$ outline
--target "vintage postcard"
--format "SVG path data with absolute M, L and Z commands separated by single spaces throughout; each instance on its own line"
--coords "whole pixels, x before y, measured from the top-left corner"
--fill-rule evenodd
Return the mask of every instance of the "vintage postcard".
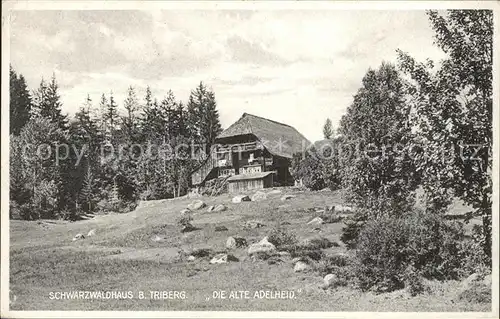
M 53 317 L 227 317 L 416 317 L 498 318 L 498 218 L 499 84 L 498 39 L 500 6 L 498 2 L 230 1 L 182 2 L 156 1 L 2 1 L 2 51 L 1 316 L 6 318 Z

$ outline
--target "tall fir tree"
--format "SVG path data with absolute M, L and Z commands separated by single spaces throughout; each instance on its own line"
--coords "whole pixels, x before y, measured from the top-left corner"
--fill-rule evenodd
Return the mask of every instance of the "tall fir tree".
M 325 139 L 332 139 L 334 135 L 334 132 L 332 122 L 330 118 L 327 118 L 327 119 L 324 125 L 323 130 L 323 134 Z
M 119 121 L 118 106 L 116 103 L 112 92 L 110 92 L 110 95 L 108 103 L 106 109 L 105 117 L 107 125 L 109 129 L 109 133 L 112 139 L 116 138 L 116 134 L 118 129 Z
M 55 74 L 52 75 L 51 81 L 47 84 L 43 78 L 42 79 L 39 87 L 35 94 L 34 108 L 36 115 L 49 119 L 51 122 L 55 123 L 62 129 L 68 129 L 68 120 L 67 116 L 62 113 L 62 103 L 60 100 L 59 89 L 58 84 L 56 80 Z
M 22 128 L 30 118 L 30 114 L 32 105 L 32 101 L 31 96 L 26 83 L 24 76 L 21 74 L 18 75 L 10 65 L 10 134 L 18 135 Z
M 215 94 L 212 90 L 208 90 L 206 86 L 201 81 L 197 88 L 191 92 L 187 107 L 187 128 L 190 133 L 190 137 L 193 142 L 199 144 L 204 143 L 206 147 L 202 150 L 207 154 L 216 137 L 222 130 L 221 126 L 215 98 Z
M 124 102 L 124 106 L 126 113 L 123 119 L 123 132 L 124 140 L 133 143 L 137 140 L 138 136 L 137 135 L 137 120 L 139 109 L 139 103 L 136 95 L 135 90 L 131 85 L 127 90 L 127 96 Z

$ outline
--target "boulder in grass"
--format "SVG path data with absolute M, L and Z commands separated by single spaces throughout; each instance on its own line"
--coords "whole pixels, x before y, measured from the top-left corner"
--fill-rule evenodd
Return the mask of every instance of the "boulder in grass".
M 192 210 L 192 211 L 200 209 L 206 207 L 206 204 L 201 200 L 196 200 L 194 201 L 188 205 L 188 209 Z
M 184 233 L 191 232 L 197 229 L 197 228 L 192 225 L 193 224 L 188 223 L 186 224 L 184 224 L 181 229 L 181 233 Z
M 191 255 L 187 257 L 187 261 L 188 261 L 192 262 L 196 260 L 196 257 L 192 255 Z
M 198 249 L 194 249 L 190 254 L 192 256 L 196 258 L 200 258 L 209 256 L 212 252 L 212 250 L 208 248 L 196 248 Z
M 251 201 L 251 198 L 247 195 L 237 195 L 232 198 L 232 203 L 240 203 L 244 201 Z
M 282 191 L 278 189 L 275 189 L 270 191 L 269 190 L 268 195 L 274 195 L 281 194 L 282 192 Z
M 335 207 L 335 211 L 340 212 L 349 212 L 349 213 L 354 211 L 352 207 L 348 206 L 340 205 L 336 205 Z
M 156 234 L 157 235 L 155 235 L 150 239 L 155 242 L 160 242 L 164 241 L 164 238 L 163 238 Z
M 89 231 L 87 235 L 87 237 L 95 236 L 96 232 L 96 229 L 93 229 Z
M 79 233 L 75 235 L 72 240 L 75 241 L 83 239 L 85 239 L 85 236 L 83 234 Z
M 305 272 L 309 270 L 310 268 L 310 266 L 306 263 L 303 261 L 297 261 L 294 266 L 294 272 Z
M 241 237 L 234 236 L 230 236 L 226 241 L 226 248 L 229 249 L 233 249 L 242 247 L 246 247 L 248 244 L 245 238 Z
M 244 223 L 243 228 L 250 229 L 262 228 L 266 225 L 262 223 L 259 221 L 248 221 Z
M 279 255 L 281 257 L 291 257 L 291 253 L 287 251 L 280 251 L 276 254 Z
M 277 250 L 276 249 L 275 245 L 269 242 L 267 236 L 260 241 L 260 242 L 252 244 L 248 249 L 248 255 L 259 254 L 268 254 L 273 253 Z
M 324 220 L 320 217 L 317 217 L 313 219 L 306 224 L 310 225 L 319 225 L 324 224 Z
M 326 249 L 331 247 L 334 246 L 334 243 L 328 239 L 328 238 L 317 235 L 313 236 L 305 239 L 300 242 L 300 246 L 306 249 L 310 249 L 314 250 L 321 249 Z
M 281 197 L 281 201 L 284 201 L 289 200 L 296 197 L 297 196 L 293 195 L 287 194 L 289 195 L 285 195 Z
M 210 260 L 211 265 L 212 264 L 220 264 L 227 263 L 231 261 L 237 262 L 239 259 L 232 255 L 223 253 L 221 253 L 216 255 Z
M 337 285 L 338 278 L 337 277 L 335 274 L 327 274 L 324 278 L 324 286 L 327 287 L 333 287 Z
M 267 198 L 267 194 L 261 191 L 258 191 L 252 195 L 251 200 L 252 201 L 257 201 L 266 200 Z
M 207 208 L 207 212 L 211 212 L 214 211 L 215 207 L 216 206 L 212 205 Z
M 186 208 L 184 210 L 183 208 L 180 212 L 180 215 L 183 216 L 187 216 L 191 214 L 191 210 Z
M 216 212 L 221 212 L 227 210 L 227 207 L 226 206 L 222 204 L 219 204 L 215 206 L 213 211 Z
M 228 231 L 228 228 L 227 227 L 222 225 L 223 226 L 216 226 L 215 229 L 216 232 L 227 231 Z

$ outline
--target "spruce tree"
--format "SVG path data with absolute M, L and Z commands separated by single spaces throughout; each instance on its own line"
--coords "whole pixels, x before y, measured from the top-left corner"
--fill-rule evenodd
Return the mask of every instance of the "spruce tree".
M 109 136 L 110 136 L 112 140 L 116 137 L 116 133 L 118 129 L 119 120 L 118 110 L 118 106 L 116 103 L 112 92 L 110 92 L 110 95 L 108 103 L 106 106 L 105 120 L 108 127 Z
M 189 131 L 191 140 L 195 143 L 204 143 L 206 148 L 204 150 L 207 154 L 211 146 L 215 141 L 216 136 L 222 131 L 214 92 L 208 89 L 201 81 L 197 88 L 191 92 L 187 108 L 187 130 Z
M 54 73 L 51 79 L 51 81 L 47 84 L 42 77 L 40 85 L 38 89 L 35 93 L 35 100 L 34 107 L 36 115 L 49 119 L 51 122 L 56 123 L 58 127 L 64 130 L 68 128 L 68 120 L 66 115 L 62 114 L 62 103 L 60 100 L 60 96 L 58 92 L 58 86 L 55 75 Z
M 323 134 L 325 139 L 330 139 L 334 136 L 334 132 L 332 124 L 332 122 L 328 117 L 324 125 L 323 130 Z
M 18 135 L 22 128 L 30 118 L 30 113 L 32 105 L 31 95 L 30 95 L 24 76 L 21 74 L 17 75 L 15 71 L 10 65 L 10 134 Z

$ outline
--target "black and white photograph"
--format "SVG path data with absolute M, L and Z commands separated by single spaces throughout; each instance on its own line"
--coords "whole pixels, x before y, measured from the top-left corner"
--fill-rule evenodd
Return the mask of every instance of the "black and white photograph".
M 421 317 L 498 318 L 498 176 L 499 126 L 498 2 L 450 2 L 220 1 L 192 2 L 147 1 L 2 1 L 2 153 L 1 212 L 2 260 L 1 317 L 217 317 L 361 317 L 376 313 Z

